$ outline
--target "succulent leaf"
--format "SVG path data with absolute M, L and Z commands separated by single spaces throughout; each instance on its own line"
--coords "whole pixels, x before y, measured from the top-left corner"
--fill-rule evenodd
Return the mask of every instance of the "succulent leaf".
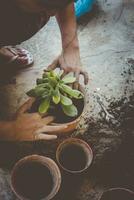
M 52 98 L 54 103 L 57 104 L 60 102 L 61 95 L 60 94 L 59 88 L 56 88 L 53 93 L 53 97 Z
M 66 106 L 71 105 L 72 105 L 72 100 L 69 98 L 63 95 L 61 95 L 61 103 Z
M 63 91 L 72 97 L 73 97 L 77 99 L 79 99 L 83 98 L 83 95 L 80 91 L 72 89 L 71 87 L 64 84 L 62 84 L 61 87 Z
M 77 80 L 76 79 L 75 77 L 66 75 L 62 80 L 65 84 L 68 84 L 73 83 Z
M 47 99 L 43 100 L 39 107 L 39 113 L 43 114 L 47 112 L 50 106 L 50 99 L 49 98 L 45 98 Z
M 75 105 L 73 104 L 69 106 L 66 106 L 62 105 L 63 112 L 68 116 L 71 117 L 76 117 L 78 115 L 78 111 Z

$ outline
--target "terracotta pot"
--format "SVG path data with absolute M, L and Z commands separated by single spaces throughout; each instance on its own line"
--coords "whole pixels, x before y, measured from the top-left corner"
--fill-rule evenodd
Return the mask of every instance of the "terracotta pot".
M 33 200 L 37 199 L 42 200 L 49 200 L 53 198 L 57 193 L 59 190 L 61 183 L 61 174 L 59 169 L 56 163 L 51 159 L 47 157 L 36 155 L 33 155 L 25 157 L 24 158 L 17 162 L 12 171 L 11 178 L 11 187 L 14 192 L 19 199 L 24 200 Z
M 65 125 L 66 127 L 64 130 L 62 127 L 62 132 L 57 131 L 59 132 L 54 131 L 52 134 L 62 135 L 63 133 L 63 135 L 68 133 L 68 134 L 73 132 L 76 128 L 79 122 L 81 117 L 85 111 L 86 103 L 85 94 L 85 90 L 80 84 L 79 87 L 80 91 L 84 94 L 84 103 L 83 107 L 84 106 L 83 110 L 79 116 L 74 120 L 70 122 L 64 123 L 55 123 L 51 125 L 56 125 L 60 126 L 61 125 Z M 26 101 L 28 102 L 25 102 L 22 106 L 26 104 L 30 104 L 28 103 L 30 99 L 33 101 L 33 105 L 36 100 L 35 98 L 31 98 Z
M 88 144 L 84 141 L 80 139 L 72 138 L 71 138 L 64 140 L 58 147 L 56 153 L 56 158 L 59 165 L 62 169 L 68 172 L 73 173 L 81 173 L 85 171 L 91 165 L 93 158 L 93 154 L 92 150 Z
M 100 199 L 101 200 L 134 200 L 134 192 L 131 191 L 131 190 L 123 188 L 112 188 L 108 190 L 103 193 Z
M 76 128 L 80 121 L 81 116 L 84 114 L 86 106 L 85 90 L 81 85 L 80 85 L 79 86 L 80 91 L 84 94 L 84 107 L 82 112 L 78 117 L 77 119 L 76 117 L 76 119 L 72 121 L 67 123 L 63 123 L 62 126 L 63 124 L 67 126 L 62 132 L 63 133 L 59 133 L 59 132 L 57 133 L 62 135 L 63 134 L 69 134 L 70 133 L 71 134 Z M 59 125 L 60 127 L 60 124 Z

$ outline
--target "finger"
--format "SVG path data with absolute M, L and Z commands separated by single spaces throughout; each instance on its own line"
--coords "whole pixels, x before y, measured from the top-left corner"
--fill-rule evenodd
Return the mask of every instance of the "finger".
M 60 133 L 64 131 L 68 126 L 66 125 L 59 125 L 53 126 L 47 125 L 45 128 L 46 132 L 49 133 L 55 133 L 53 132 L 57 133 Z
M 35 140 L 52 140 L 57 139 L 57 136 L 55 135 L 42 134 L 38 134 L 35 136 Z
M 71 84 L 67 84 L 72 88 L 73 88 L 73 83 L 69 83 Z
M 26 114 L 30 116 L 28 117 L 32 117 L 31 118 L 39 121 L 40 119 L 41 121 L 41 115 L 37 112 L 33 113 L 26 113 L 25 116 Z
M 64 78 L 65 75 L 67 75 L 67 73 L 68 72 L 64 71 L 61 76 L 61 79 Z
M 84 84 L 87 85 L 89 81 L 89 79 L 88 72 L 82 70 L 80 73 L 81 74 L 84 76 Z
M 53 116 L 49 116 L 44 118 L 43 117 L 42 122 L 47 125 L 48 124 L 49 124 L 54 121 L 55 118 Z
M 83 86 L 80 84 L 79 85 L 79 90 L 84 94 L 85 94 L 85 90 Z
M 47 113 L 37 113 L 43 118 L 49 114 Z
M 79 85 L 79 77 L 80 73 L 78 71 L 74 73 L 74 74 L 76 78 L 76 80 L 73 87 L 75 88 L 73 89 L 78 89 Z
M 63 124 L 52 122 L 54 123 L 51 123 L 52 126 L 56 126 L 63 125 Z
M 18 110 L 16 114 L 19 115 L 24 113 L 30 109 L 35 100 L 35 98 L 31 98 L 21 106 Z
M 61 133 L 63 131 L 65 131 L 63 130 L 67 128 L 67 126 L 66 125 L 54 126 L 48 125 L 46 126 L 45 126 L 41 128 L 39 128 L 36 132 L 37 134 L 42 133 Z
M 59 60 L 57 59 L 55 60 L 54 61 L 51 65 L 50 65 L 47 67 L 48 68 L 43 71 L 48 71 L 56 69 L 56 68 L 59 64 Z

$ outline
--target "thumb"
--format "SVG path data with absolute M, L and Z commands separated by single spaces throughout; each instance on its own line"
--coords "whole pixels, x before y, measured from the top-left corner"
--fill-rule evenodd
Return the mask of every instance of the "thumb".
M 57 139 L 57 136 L 55 135 L 41 134 L 37 134 L 35 138 L 35 140 L 52 140 Z
M 32 105 L 35 101 L 35 98 L 29 98 L 28 101 L 27 101 L 20 107 L 16 113 L 16 115 L 19 115 L 24 113 L 29 109 L 30 109 Z
M 45 71 L 47 71 L 54 70 L 56 67 L 57 69 L 57 67 L 59 64 L 59 59 L 57 57 L 57 59 L 53 61 L 53 63 L 48 66 L 47 69 L 43 70 Z

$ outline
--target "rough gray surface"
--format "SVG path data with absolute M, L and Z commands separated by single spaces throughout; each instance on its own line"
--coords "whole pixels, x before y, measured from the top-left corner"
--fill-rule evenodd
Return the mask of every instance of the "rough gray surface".
M 81 20 L 78 29 L 78 33 L 80 44 L 82 62 L 89 72 L 90 78 L 90 83 L 87 89 L 89 98 L 86 113 L 83 117 L 77 132 L 74 134 L 82 133 L 80 134 L 86 133 L 82 137 L 90 143 L 94 151 L 94 165 L 95 163 L 104 171 L 105 171 L 101 164 L 105 156 L 115 152 L 118 150 L 123 140 L 125 134 L 119 122 L 120 117 L 117 111 L 120 111 L 124 104 L 133 106 L 133 104 L 129 104 L 134 88 L 134 11 L 134 0 L 98 0 L 97 5 L 93 12 L 85 17 Z M 35 60 L 34 66 L 18 73 L 17 75 L 5 80 L 5 84 L 0 87 L 0 105 L 0 112 L 3 118 L 11 117 L 17 109 L 27 98 L 25 92 L 31 88 L 35 83 L 36 78 L 41 74 L 43 69 L 59 54 L 61 49 L 60 40 L 60 34 L 54 18 L 41 31 L 28 41 L 25 42 L 21 45 L 33 53 Z M 91 200 L 98 200 L 98 198 L 104 189 L 105 185 L 109 185 L 109 181 L 104 184 L 100 180 L 100 175 L 96 174 L 99 171 L 95 167 L 91 176 L 90 172 L 83 180 L 81 185 L 78 190 L 78 194 L 68 199 L 61 197 L 57 200 Z M 1 189 L 0 195 L 4 195 L 0 199 L 7 200 L 12 200 L 16 199 L 12 195 L 7 183 L 5 171 L 1 170 L 0 175 Z M 27 145 L 29 150 L 25 150 L 25 154 L 38 151 L 38 147 L 42 147 L 41 151 L 44 151 L 44 146 L 36 145 L 33 147 Z M 111 102 L 118 102 L 123 99 L 124 99 L 123 103 L 119 103 L 114 107 L 111 106 Z M 129 129 L 128 134 L 133 133 Z M 22 151 L 22 145 L 18 150 Z M 109 161 L 107 161 L 105 165 L 107 166 Z

